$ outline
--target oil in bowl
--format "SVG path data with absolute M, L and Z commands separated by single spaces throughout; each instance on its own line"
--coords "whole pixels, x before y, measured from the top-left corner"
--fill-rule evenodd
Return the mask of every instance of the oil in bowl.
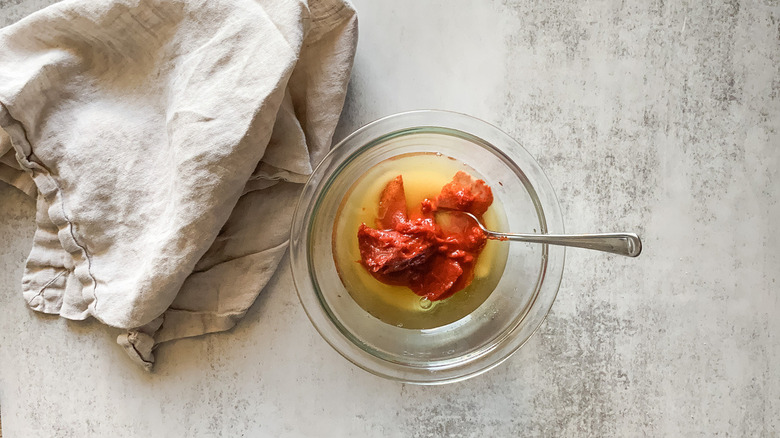
M 456 159 L 439 153 L 409 153 L 384 160 L 368 170 L 351 185 L 340 205 L 334 223 L 332 246 L 333 257 L 340 279 L 351 297 L 359 306 L 374 317 L 388 324 L 409 329 L 431 329 L 449 324 L 468 316 L 485 301 L 501 279 L 507 260 L 508 248 L 505 243 L 489 240 L 477 258 L 472 281 L 468 286 L 445 299 L 432 301 L 418 295 L 407 287 L 387 284 L 375 279 L 360 262 L 361 258 L 357 232 L 361 224 L 372 225 L 378 215 L 380 197 L 383 189 L 388 182 L 399 175 L 403 177 L 407 208 L 411 212 L 419 210 L 423 199 L 435 199 L 442 187 L 451 181 L 457 172 L 464 171 L 476 178 L 482 178 L 475 169 Z M 486 224 L 495 229 L 505 229 L 507 221 L 500 199 L 495 198 L 483 217 Z

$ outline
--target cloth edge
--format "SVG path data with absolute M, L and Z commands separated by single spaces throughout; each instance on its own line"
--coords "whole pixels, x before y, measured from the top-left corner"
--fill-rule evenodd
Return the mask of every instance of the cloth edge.
M 0 128 L 5 130 L 9 136 L 12 148 L 15 152 L 17 161 L 24 171 L 31 175 L 38 192 L 47 208 L 49 219 L 59 230 L 65 229 L 69 232 L 61 232 L 57 234 L 63 248 L 70 256 L 73 263 L 73 273 L 81 284 L 82 292 L 91 300 L 82 315 L 60 315 L 70 319 L 84 319 L 90 315 L 108 325 L 112 325 L 98 318 L 95 311 L 97 300 L 95 293 L 96 282 L 91 272 L 90 257 L 85 247 L 78 242 L 75 228 L 66 215 L 61 189 L 47 168 L 40 163 L 33 161 L 34 153 L 27 137 L 27 132 L 20 122 L 12 116 L 4 102 L 0 101 Z M 31 306 L 32 310 L 39 310 Z

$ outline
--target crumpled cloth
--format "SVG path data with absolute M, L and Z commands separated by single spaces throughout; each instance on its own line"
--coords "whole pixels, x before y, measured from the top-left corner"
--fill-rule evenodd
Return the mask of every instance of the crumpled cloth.
M 76 320 L 93 317 L 110 326 L 129 330 L 117 339 L 132 358 L 147 369 L 152 368 L 155 347 L 161 342 L 231 329 L 246 312 L 275 271 L 286 249 L 291 218 L 301 185 L 328 150 L 344 101 L 357 39 L 355 10 L 341 0 L 65 0 L 0 30 L 0 179 L 37 198 L 36 233 L 22 279 L 23 296 L 31 309 Z

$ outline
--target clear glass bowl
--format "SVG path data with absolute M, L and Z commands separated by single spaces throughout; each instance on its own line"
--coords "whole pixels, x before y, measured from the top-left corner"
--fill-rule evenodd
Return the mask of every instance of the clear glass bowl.
M 339 206 L 353 183 L 370 168 L 382 161 L 403 154 L 426 152 L 440 153 L 466 163 L 489 185 L 505 210 L 509 231 L 564 234 L 562 215 L 552 187 L 538 164 L 520 144 L 494 126 L 464 114 L 429 110 L 396 114 L 371 123 L 354 132 L 335 147 L 316 169 L 303 189 L 292 223 L 290 257 L 294 281 L 301 303 L 314 326 L 329 344 L 354 364 L 379 376 L 415 384 L 438 384 L 462 380 L 486 371 L 499 364 L 523 345 L 541 324 L 552 306 L 561 281 L 565 255 L 564 247 L 510 242 L 506 266 L 497 286 L 483 304 L 461 320 L 433 329 L 409 329 L 388 324 L 374 317 L 357 304 L 342 284 L 332 254 L 333 229 Z

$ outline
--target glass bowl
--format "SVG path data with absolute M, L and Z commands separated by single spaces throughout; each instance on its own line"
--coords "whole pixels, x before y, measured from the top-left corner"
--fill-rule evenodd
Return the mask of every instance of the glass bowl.
M 305 186 L 295 212 L 291 229 L 290 257 L 294 282 L 301 302 L 314 327 L 331 346 L 352 363 L 378 376 L 414 384 L 437 384 L 463 380 L 495 367 L 522 346 L 542 323 L 554 302 L 562 276 L 565 254 L 564 247 L 512 242 L 496 242 L 508 246 L 506 262 L 494 289 L 481 305 L 462 318 L 436 328 L 413 329 L 386 323 L 367 312 L 354 300 L 342 281 L 333 256 L 335 223 L 342 201 L 359 178 L 378 163 L 405 154 L 432 153 L 450 157 L 467 165 L 492 188 L 495 200 L 504 208 L 506 231 L 564 234 L 561 212 L 554 191 L 539 165 L 520 144 L 494 126 L 467 115 L 443 111 L 425 110 L 391 115 L 360 128 L 337 145 L 318 166 Z

